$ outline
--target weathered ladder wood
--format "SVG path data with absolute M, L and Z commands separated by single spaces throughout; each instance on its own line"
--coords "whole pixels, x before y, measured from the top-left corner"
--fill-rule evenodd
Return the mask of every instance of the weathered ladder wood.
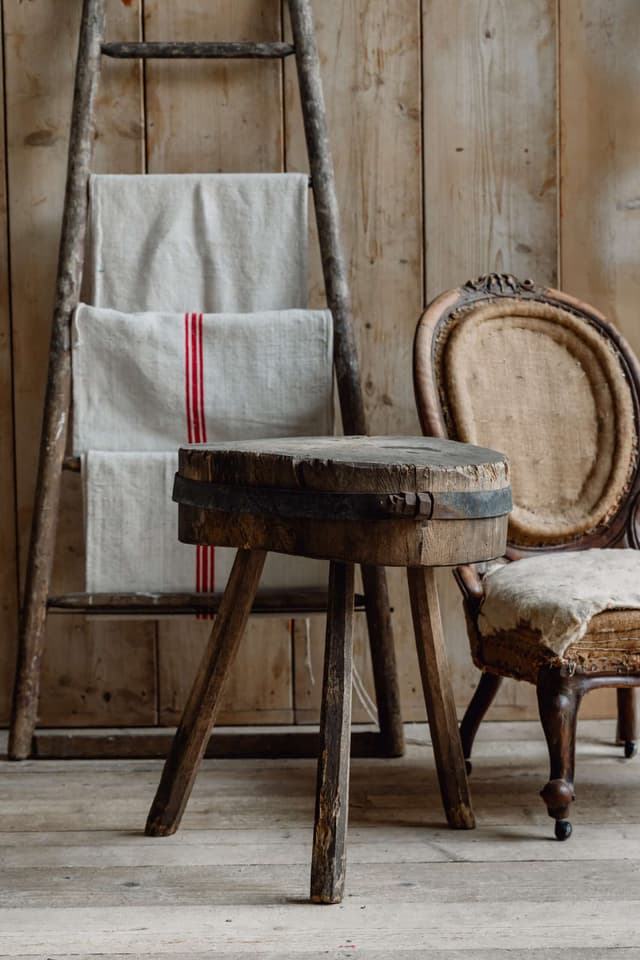
M 95 123 L 95 106 L 101 67 L 101 44 L 105 27 L 105 0 L 84 0 L 81 22 L 69 146 L 69 157 L 53 319 L 41 444 L 19 640 L 8 755 L 13 759 L 23 759 L 29 755 L 38 711 L 41 660 L 44 646 L 48 594 L 53 562 L 61 483 L 71 399 L 70 320 L 80 296 L 88 206 L 88 185 Z
M 73 612 L 112 613 L 116 608 L 119 615 L 139 613 L 139 602 L 103 595 L 95 607 L 89 595 L 49 598 L 49 591 L 71 398 L 70 318 L 79 298 L 82 278 L 87 207 L 87 186 L 90 170 L 97 94 L 102 55 L 119 58 L 200 59 L 280 59 L 295 55 L 299 82 L 327 301 L 334 320 L 335 344 L 334 362 L 344 430 L 348 434 L 365 435 L 367 431 L 346 261 L 342 249 L 338 203 L 310 0 L 288 0 L 294 43 L 213 43 L 207 42 L 105 43 L 105 0 L 84 0 L 79 42 L 67 178 L 46 399 L 31 539 L 28 560 L 8 755 L 15 760 L 30 755 L 38 708 L 41 660 L 44 646 L 47 611 L 52 608 Z M 403 753 L 403 736 L 388 592 L 383 569 L 364 566 L 362 573 L 383 752 L 394 756 Z M 202 597 L 186 597 L 185 613 L 201 607 Z M 169 606 L 175 611 L 173 597 Z

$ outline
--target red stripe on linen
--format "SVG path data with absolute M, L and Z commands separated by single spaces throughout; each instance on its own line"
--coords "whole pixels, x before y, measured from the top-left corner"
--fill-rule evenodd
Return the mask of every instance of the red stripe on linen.
M 185 407 L 188 444 L 193 442 L 193 432 L 190 402 L 191 397 L 190 378 L 190 347 L 189 314 L 185 314 Z
M 203 314 L 200 314 L 198 320 L 199 365 L 199 406 L 200 422 L 201 442 L 207 442 L 207 437 L 205 417 L 204 392 L 204 367 L 203 344 Z
M 207 438 L 204 397 L 204 375 L 203 314 L 185 314 L 185 399 L 188 443 L 206 442 Z M 196 593 L 213 593 L 215 589 L 215 548 L 211 546 L 196 545 Z M 214 614 L 197 614 L 197 619 L 214 619 Z
M 192 406 L 192 410 L 194 430 L 194 442 L 198 443 L 202 442 L 200 432 L 200 424 L 198 410 L 199 388 L 199 363 L 197 333 L 197 315 L 192 313 L 191 318 L 190 340 L 191 338 L 191 357 L 192 379 L 191 384 Z
M 202 593 L 202 546 L 198 544 L 196 547 L 196 593 Z M 196 614 L 196 619 L 200 619 L 202 618 L 201 614 Z
M 208 571 L 209 561 L 209 551 L 207 546 L 204 546 L 202 552 L 202 573 L 201 582 L 202 592 L 204 593 L 208 592 L 209 570 Z

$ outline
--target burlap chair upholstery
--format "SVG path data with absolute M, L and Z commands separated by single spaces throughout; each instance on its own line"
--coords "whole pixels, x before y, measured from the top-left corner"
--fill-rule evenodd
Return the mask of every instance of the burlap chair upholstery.
M 484 599 L 470 631 L 474 661 L 479 667 L 535 683 L 543 666 L 566 667 L 571 671 L 595 668 L 599 671 L 626 672 L 630 665 L 640 671 L 640 552 L 633 550 L 593 550 L 565 552 L 526 558 L 506 565 L 496 564 L 484 579 Z
M 619 733 L 629 757 L 636 751 L 638 716 L 633 686 L 640 686 L 640 550 L 640 472 L 637 464 L 640 411 L 640 365 L 624 340 L 598 311 L 566 294 L 506 275 L 492 274 L 441 295 L 429 306 L 418 326 L 414 348 L 414 377 L 418 412 L 424 433 L 500 449 L 510 460 L 514 504 L 507 557 L 490 571 L 464 567 L 456 572 L 463 592 L 473 659 L 484 673 L 460 727 L 465 757 L 469 758 L 477 730 L 505 676 L 535 683 L 550 759 L 550 780 L 541 792 L 559 840 L 572 833 L 566 816 L 573 798 L 576 721 L 582 696 L 597 685 L 618 687 Z
M 636 438 L 632 395 L 619 359 L 610 342 L 567 310 L 547 303 L 509 298 L 459 310 L 438 343 L 439 356 L 452 432 L 463 441 L 507 451 L 511 464 L 514 507 L 510 523 L 510 541 L 523 546 L 549 546 L 572 539 L 608 521 L 618 508 L 634 477 Z
M 459 440 L 506 451 L 510 459 L 514 506 L 510 521 L 510 542 L 515 548 L 549 548 L 566 544 L 608 523 L 629 491 L 636 473 L 637 438 L 633 394 L 618 352 L 606 337 L 567 309 L 545 302 L 505 297 L 455 310 L 438 338 L 435 358 L 444 410 L 451 434 Z M 479 667 L 535 682 L 541 664 L 566 662 L 565 651 L 551 650 L 544 629 L 533 629 L 521 613 L 522 593 L 486 589 L 481 610 L 471 630 L 473 659 Z M 536 558 L 520 569 L 492 575 L 486 586 L 534 571 L 527 588 L 543 608 L 549 587 L 549 565 L 536 577 Z M 488 631 L 488 615 L 496 598 L 509 611 L 510 629 Z M 612 574 L 611 595 L 602 607 L 640 608 L 640 591 L 621 604 L 614 600 L 616 577 Z M 584 559 L 574 554 L 579 563 L 575 569 L 576 587 L 581 576 L 590 576 Z M 600 663 L 609 663 L 606 651 L 590 650 Z M 572 661 L 585 662 L 585 657 L 572 651 Z M 640 657 L 640 646 L 627 654 Z

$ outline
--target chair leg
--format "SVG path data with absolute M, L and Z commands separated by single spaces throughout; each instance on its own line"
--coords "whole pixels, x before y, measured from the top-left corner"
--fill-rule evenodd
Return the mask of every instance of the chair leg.
M 580 704 L 584 691 L 584 684 L 581 677 L 566 677 L 556 668 L 543 668 L 538 675 L 537 692 L 540 717 L 548 745 L 550 764 L 549 780 L 540 794 L 546 805 L 549 816 L 555 819 L 555 835 L 558 840 L 567 840 L 573 830 L 567 818 L 570 806 L 574 798 L 574 775 L 577 717 Z
M 627 759 L 634 757 L 637 753 L 638 727 L 638 699 L 637 690 L 632 687 L 617 688 L 617 704 L 618 714 L 616 740 L 624 744 L 624 754 Z
M 225 681 L 236 654 L 252 606 L 266 557 L 265 551 L 245 551 L 239 550 L 202 660 L 164 767 L 160 783 L 148 817 L 145 833 L 150 836 L 165 836 L 173 834 L 178 827 L 188 800 L 207 745 L 220 703 Z
M 416 641 L 426 705 L 442 798 L 449 825 L 455 828 L 472 829 L 475 825 L 458 726 L 442 624 L 434 570 L 430 568 L 408 568 L 409 588 Z
M 346 837 L 348 810 L 352 684 L 352 656 L 354 589 L 354 568 L 352 564 L 332 562 L 331 566 L 329 592 L 320 730 L 320 751 L 318 763 L 316 804 L 311 879 L 311 901 L 324 904 L 339 903 L 343 897 L 346 863 Z
M 403 756 L 404 750 L 404 733 L 401 710 L 400 697 L 387 582 L 384 568 L 368 566 L 362 566 L 361 570 L 365 597 L 367 622 L 380 730 L 381 735 L 384 741 L 386 754 L 391 757 Z
M 467 773 L 470 774 L 472 770 L 471 756 L 474 741 L 480 725 L 493 701 L 502 683 L 503 678 L 495 674 L 483 672 L 473 696 L 467 708 L 460 726 L 460 734 Z

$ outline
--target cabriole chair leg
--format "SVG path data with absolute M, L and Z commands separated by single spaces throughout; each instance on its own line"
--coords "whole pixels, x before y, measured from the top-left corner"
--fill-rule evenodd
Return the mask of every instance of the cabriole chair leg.
M 472 770 L 471 756 L 473 746 L 477 732 L 502 683 L 503 678 L 495 674 L 483 672 L 477 687 L 460 724 L 460 733 L 467 774 L 471 774 Z
M 566 840 L 571 836 L 572 827 L 567 817 L 570 806 L 574 799 L 574 774 L 577 716 L 583 693 L 582 677 L 565 677 L 558 668 L 543 668 L 538 675 L 537 692 L 540 717 L 549 749 L 550 769 L 549 780 L 540 794 L 546 805 L 549 816 L 555 820 L 555 835 L 558 840 Z
M 626 687 L 617 689 L 617 704 L 618 712 L 616 740 L 624 745 L 624 752 L 625 758 L 630 759 L 636 756 L 638 749 L 637 745 L 638 737 L 638 696 L 635 688 Z

